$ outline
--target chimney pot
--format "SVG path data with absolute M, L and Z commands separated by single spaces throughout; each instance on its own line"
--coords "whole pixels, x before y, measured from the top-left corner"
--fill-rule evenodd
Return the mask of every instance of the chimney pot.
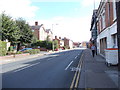
M 37 20 L 35 23 L 36 27 L 38 24 Z

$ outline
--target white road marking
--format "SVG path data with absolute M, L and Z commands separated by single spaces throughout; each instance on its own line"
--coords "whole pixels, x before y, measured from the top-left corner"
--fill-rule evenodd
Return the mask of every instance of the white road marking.
M 46 60 L 51 60 L 53 58 L 50 58 Z
M 40 63 L 39 61 L 38 63 L 37 63 L 30 65 L 27 66 L 20 69 L 13 71 L 16 72 L 17 72 L 25 69 L 36 65 Z
M 67 70 L 73 62 L 72 60 L 69 65 L 64 69 Z
M 76 55 L 75 60 L 77 57 Z

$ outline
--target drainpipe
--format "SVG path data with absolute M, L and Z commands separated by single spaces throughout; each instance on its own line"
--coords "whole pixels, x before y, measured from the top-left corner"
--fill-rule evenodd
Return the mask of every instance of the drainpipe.
M 117 34 L 118 46 L 118 69 L 120 72 L 120 1 L 119 1 L 117 2 L 116 3 L 116 9 L 117 21 Z M 120 86 L 119 87 L 120 89 Z

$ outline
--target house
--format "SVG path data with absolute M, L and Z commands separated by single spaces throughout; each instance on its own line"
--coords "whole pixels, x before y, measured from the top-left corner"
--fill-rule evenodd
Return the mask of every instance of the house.
M 73 48 L 76 48 L 80 46 L 80 43 L 78 42 L 73 42 Z
M 35 25 L 31 26 L 31 28 L 33 32 L 37 39 L 43 41 L 47 39 L 47 36 L 48 34 L 45 29 L 43 24 L 39 25 L 38 26 L 38 22 L 35 22 Z
M 70 48 L 69 43 L 69 39 L 65 37 L 64 38 L 64 45 L 66 48 Z
M 47 35 L 48 40 L 51 41 L 53 40 L 53 31 L 52 33 L 51 29 L 46 29 Z
M 111 2 L 108 2 L 108 0 L 101 0 L 100 4 L 97 11 L 97 25 L 98 33 L 97 40 L 98 46 L 97 44 L 98 51 L 101 55 L 105 56 L 105 49 L 110 48 L 117 48 L 117 26 L 116 17 L 117 19 L 116 14 L 116 5 L 115 1 Z
M 73 47 L 73 41 L 65 37 L 63 38 L 59 37 L 58 39 L 56 35 L 55 37 L 56 38 L 52 40 L 57 40 L 58 42 L 58 48 L 60 49 L 61 48 L 62 49 L 64 47 L 68 49 L 74 48 Z

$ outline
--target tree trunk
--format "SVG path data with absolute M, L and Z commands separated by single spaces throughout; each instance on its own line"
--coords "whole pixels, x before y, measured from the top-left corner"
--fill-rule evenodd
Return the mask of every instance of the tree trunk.
M 17 46 L 17 51 L 21 50 L 20 49 L 20 43 L 18 43 Z

